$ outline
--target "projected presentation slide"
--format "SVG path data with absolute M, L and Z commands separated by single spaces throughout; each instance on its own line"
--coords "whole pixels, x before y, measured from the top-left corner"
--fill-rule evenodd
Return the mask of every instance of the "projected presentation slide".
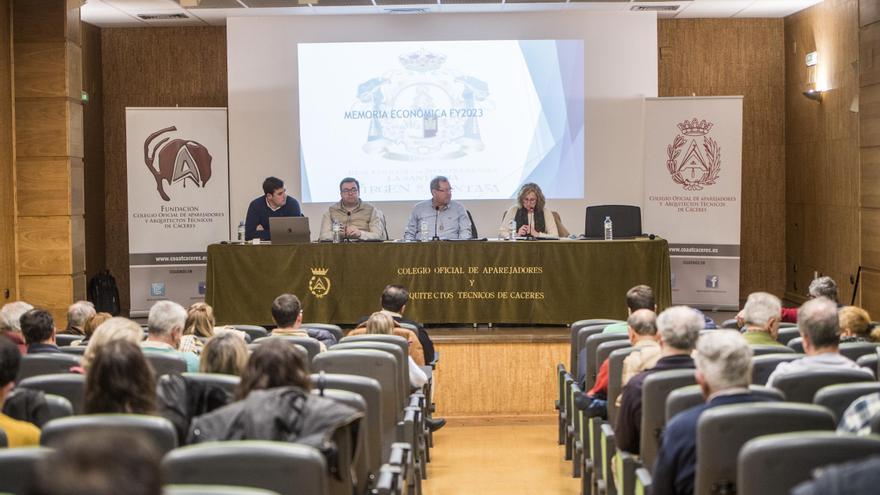
M 512 199 L 523 182 L 538 182 L 548 198 L 582 198 L 584 185 L 584 67 L 583 40 L 488 40 L 480 41 L 332 43 L 298 44 L 298 56 L 302 198 L 304 202 L 338 202 L 340 178 L 351 176 L 360 180 L 362 198 L 371 201 L 420 200 L 430 197 L 429 180 L 438 174 L 449 177 L 456 199 Z

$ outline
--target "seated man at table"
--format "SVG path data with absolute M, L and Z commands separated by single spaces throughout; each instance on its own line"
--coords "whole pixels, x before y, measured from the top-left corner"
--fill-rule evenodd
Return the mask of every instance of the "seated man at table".
M 433 178 L 430 184 L 432 199 L 417 203 L 413 208 L 404 233 L 404 240 L 410 241 L 421 240 L 422 227 L 423 223 L 427 228 L 427 240 L 471 239 L 472 226 L 466 209 L 459 203 L 451 200 L 452 194 L 452 188 L 447 178 L 443 176 L 438 176 Z
M 360 186 L 356 178 L 346 177 L 340 183 L 340 190 L 341 200 L 337 203 L 332 204 L 323 216 L 319 240 L 333 240 L 332 222 L 339 222 L 341 237 L 346 239 L 369 240 L 386 240 L 384 214 L 372 205 L 362 201 L 359 197 Z
M 287 194 L 283 181 L 275 177 L 267 177 L 262 184 L 264 195 L 254 199 L 249 205 L 245 222 L 245 240 L 250 240 L 258 238 L 264 241 L 271 240 L 269 217 L 296 217 L 303 216 L 298 201 Z

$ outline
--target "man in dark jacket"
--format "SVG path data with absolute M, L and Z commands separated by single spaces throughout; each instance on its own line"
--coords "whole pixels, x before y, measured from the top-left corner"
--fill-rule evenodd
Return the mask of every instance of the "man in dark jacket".
M 245 225 L 245 240 L 250 240 L 258 238 L 264 241 L 271 240 L 269 217 L 298 217 L 303 216 L 298 201 L 287 194 L 283 181 L 274 177 L 267 177 L 262 184 L 264 195 L 254 199 L 249 205 L 246 216 Z
M 52 353 L 57 353 L 61 352 L 55 342 L 55 337 L 56 331 L 54 323 L 54 319 L 50 313 L 41 309 L 32 309 L 22 315 L 20 319 L 22 333 L 28 346 L 27 354 Z
M 391 284 L 386 286 L 381 296 L 380 303 L 382 308 L 382 312 L 391 316 L 396 323 L 401 323 L 414 326 L 417 330 L 416 334 L 423 350 L 424 356 L 424 362 L 428 365 L 434 361 L 435 357 L 435 352 L 433 344 L 428 333 L 422 324 L 413 320 L 402 317 L 408 302 L 408 291 L 404 286 Z M 357 323 L 358 327 L 369 318 L 365 316 L 360 319 Z

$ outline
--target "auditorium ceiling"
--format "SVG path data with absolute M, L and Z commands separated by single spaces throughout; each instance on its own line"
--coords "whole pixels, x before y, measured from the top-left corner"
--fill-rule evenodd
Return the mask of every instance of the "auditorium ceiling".
M 82 20 L 99 27 L 174 26 L 224 25 L 229 17 L 289 15 L 388 14 L 405 15 L 433 13 L 519 12 L 569 10 L 592 11 L 656 11 L 661 18 L 751 18 L 784 17 L 823 1 L 819 0 L 702 0 L 668 1 L 653 0 L 633 2 L 628 0 L 585 1 L 579 0 L 558 1 L 554 0 L 84 0 L 81 12 Z

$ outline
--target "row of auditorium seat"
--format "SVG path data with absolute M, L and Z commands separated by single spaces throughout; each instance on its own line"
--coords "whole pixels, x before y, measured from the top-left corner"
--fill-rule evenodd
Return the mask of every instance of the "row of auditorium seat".
M 799 372 L 777 380 L 772 389 L 763 385 L 778 363 L 804 357 L 792 347 L 761 348 L 755 349 L 752 392 L 786 402 L 728 406 L 707 411 L 715 422 L 701 420 L 698 442 L 700 456 L 695 494 L 702 495 L 722 493 L 787 493 L 797 482 L 810 479 L 810 468 L 862 457 L 868 453 L 880 454 L 880 437 L 839 436 L 832 433 L 846 408 L 857 398 L 880 390 L 880 382 L 865 380 L 864 375 L 844 370 L 828 372 Z M 693 370 L 671 370 L 654 373 L 644 380 L 640 450 L 638 458 L 618 450 L 614 442 L 615 404 L 621 389 L 622 362 L 633 349 L 626 334 L 601 334 L 602 330 L 615 320 L 582 320 L 572 325 L 571 363 L 576 370 L 578 352 L 586 349 L 586 391 L 594 386 L 599 365 L 607 358 L 609 362 L 608 421 L 586 416 L 574 406 L 574 397 L 584 392 L 562 363 L 557 365 L 559 426 L 558 443 L 565 446 L 565 459 L 573 462 L 572 476 L 581 478 L 581 494 L 650 494 L 651 472 L 665 422 L 676 414 L 704 401 Z M 849 357 L 878 374 L 878 345 L 858 343 L 841 345 Z M 780 330 L 780 342 L 795 345 L 796 326 Z M 772 469 L 759 469 L 765 459 L 775 459 Z M 777 491 L 764 488 L 755 479 L 766 480 L 769 486 L 782 487 Z M 810 451 L 821 445 L 822 454 L 810 458 Z M 792 436 L 785 432 L 810 431 Z M 767 439 L 761 435 L 783 433 Z M 612 476 L 613 463 L 619 476 Z M 783 451 L 786 457 L 773 457 Z

